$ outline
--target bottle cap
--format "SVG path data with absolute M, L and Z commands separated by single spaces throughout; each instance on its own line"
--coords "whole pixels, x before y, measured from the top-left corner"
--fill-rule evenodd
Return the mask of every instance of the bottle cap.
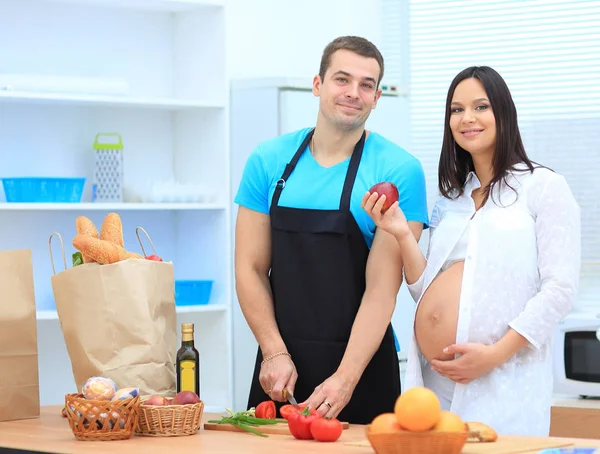
M 182 326 L 182 332 L 194 332 L 194 324 L 192 323 L 183 323 Z

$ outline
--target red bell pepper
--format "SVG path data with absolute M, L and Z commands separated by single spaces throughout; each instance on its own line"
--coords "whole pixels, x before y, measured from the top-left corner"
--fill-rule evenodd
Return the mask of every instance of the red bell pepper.
M 255 417 L 263 419 L 275 419 L 276 415 L 276 410 L 275 403 L 271 400 L 262 402 L 256 407 L 255 412 Z
M 304 404 L 299 404 L 299 408 L 291 404 L 286 404 L 282 406 L 281 407 L 279 411 L 280 411 L 281 417 L 287 420 L 288 420 L 290 415 L 294 413 L 298 413 L 308 405 Z
M 314 439 L 310 429 L 310 428 L 313 421 L 321 417 L 319 413 L 314 409 L 310 409 L 307 407 L 300 412 L 290 414 L 288 418 L 288 423 L 291 434 L 297 439 L 307 440 Z

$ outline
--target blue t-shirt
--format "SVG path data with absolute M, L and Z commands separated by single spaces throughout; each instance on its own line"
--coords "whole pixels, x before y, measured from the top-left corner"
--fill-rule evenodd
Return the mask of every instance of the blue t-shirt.
M 376 133 L 370 132 L 366 139 L 362 156 L 352 192 L 350 209 L 370 249 L 376 228 L 373 221 L 361 206 L 362 197 L 376 183 L 387 181 L 395 184 L 398 188 L 400 206 L 408 220 L 420 222 L 428 229 L 428 213 L 426 199 L 426 185 L 422 165 L 416 158 L 400 147 Z M 277 182 L 311 128 L 304 128 L 261 143 L 251 153 L 245 166 L 237 194 L 234 200 L 237 204 L 268 215 Z M 330 167 L 323 167 L 314 158 L 307 147 L 287 181 L 277 205 L 287 207 L 324 210 L 339 209 L 342 191 L 349 164 L 350 158 Z

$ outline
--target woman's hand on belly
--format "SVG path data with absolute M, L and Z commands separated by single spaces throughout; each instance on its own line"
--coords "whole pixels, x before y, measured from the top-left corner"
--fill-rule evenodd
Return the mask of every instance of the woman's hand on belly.
M 465 384 L 488 373 L 502 363 L 497 350 L 492 346 L 476 343 L 467 343 L 463 344 L 454 344 L 445 348 L 443 352 L 450 355 L 459 354 L 458 358 L 446 361 L 443 361 L 434 359 L 430 361 L 432 369 L 444 376 L 458 383 Z

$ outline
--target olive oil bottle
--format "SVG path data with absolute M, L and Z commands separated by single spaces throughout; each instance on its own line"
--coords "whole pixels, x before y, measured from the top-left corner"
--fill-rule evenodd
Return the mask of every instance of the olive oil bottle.
M 176 358 L 177 386 L 177 392 L 186 391 L 191 391 L 195 393 L 200 397 L 199 381 L 200 369 L 199 353 L 194 344 L 194 324 L 184 324 L 182 326 L 182 341 L 181 346 L 177 353 Z

